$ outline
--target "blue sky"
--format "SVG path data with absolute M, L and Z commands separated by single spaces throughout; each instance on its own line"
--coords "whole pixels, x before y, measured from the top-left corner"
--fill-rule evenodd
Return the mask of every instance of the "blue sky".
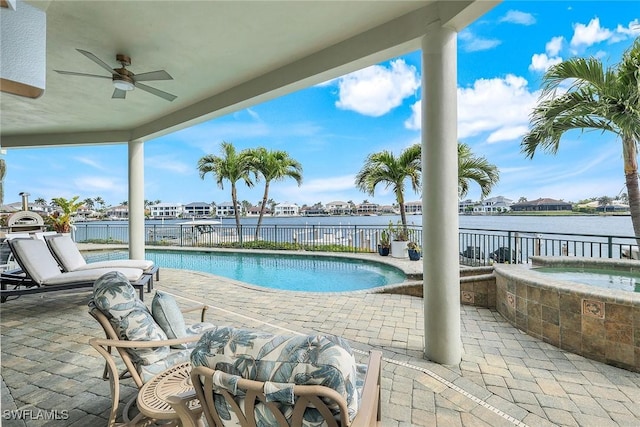
M 538 98 L 541 77 L 549 65 L 574 56 L 594 56 L 611 65 L 616 64 L 623 53 L 640 34 L 640 1 L 505 1 L 458 35 L 458 139 L 499 167 L 501 177 L 491 196 L 501 195 L 512 199 L 548 197 L 573 201 L 589 197 L 612 196 L 625 192 L 621 144 L 613 134 L 575 132 L 566 135 L 556 156 L 538 152 L 532 161 L 520 154 L 520 142 L 529 125 L 528 117 Z M 325 203 L 336 200 L 361 202 L 365 199 L 387 205 L 394 201 L 393 195 L 380 186 L 372 197 L 356 189 L 353 182 L 367 155 L 385 149 L 397 153 L 420 140 L 419 124 L 421 59 L 420 52 L 414 52 L 340 78 L 146 143 L 145 148 L 145 199 L 179 203 L 201 201 L 221 203 L 230 200 L 230 185 L 220 190 L 210 175 L 201 181 L 196 166 L 198 159 L 206 154 L 218 154 L 221 140 L 232 142 L 238 149 L 259 147 L 285 150 L 304 167 L 304 182 L 300 188 L 291 180 L 272 183 L 270 195 L 276 201 L 303 204 Z M 127 199 L 127 145 L 120 144 L 111 146 L 8 150 L 5 156 L 8 169 L 5 181 L 5 204 L 19 200 L 18 192 L 29 191 L 31 199 L 79 196 L 83 198 L 100 196 L 109 204 L 118 204 Z M 250 190 L 243 184 L 238 187 L 239 199 L 256 204 L 262 197 L 262 184 Z M 473 184 L 467 198 L 479 199 L 479 190 Z M 406 200 L 419 200 L 420 196 L 408 190 Z M 47 159 L 47 168 L 35 168 Z

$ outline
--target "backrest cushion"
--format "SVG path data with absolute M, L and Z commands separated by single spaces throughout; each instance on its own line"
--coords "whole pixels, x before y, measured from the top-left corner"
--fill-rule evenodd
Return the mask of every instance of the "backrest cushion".
M 124 275 L 116 270 L 103 275 L 94 282 L 93 291 L 93 302 L 109 319 L 120 339 L 135 341 L 153 341 L 166 340 L 167 336 L 154 320 L 147 307 L 136 297 L 136 291 Z M 127 350 L 135 362 L 146 365 L 154 363 L 170 354 L 168 345 L 154 348 L 136 348 Z
M 356 362 L 349 344 L 341 337 L 319 335 L 301 336 L 278 335 L 228 327 L 216 327 L 205 332 L 191 354 L 191 362 L 193 366 L 204 366 L 256 381 L 302 385 L 322 385 L 334 389 L 346 400 L 350 419 L 357 413 L 359 400 L 356 385 Z M 337 412 L 337 405 L 330 405 L 330 409 Z
M 58 260 L 65 271 L 73 271 L 84 266 L 86 262 L 83 256 L 70 236 L 66 235 L 55 235 L 57 236 L 47 237 L 46 241 L 50 249 Z
M 175 299 L 170 295 L 161 291 L 157 291 L 152 301 L 151 307 L 153 318 L 166 334 L 169 339 L 182 338 L 187 336 L 186 331 L 186 326 L 184 318 L 180 309 Z M 180 347 L 184 349 L 184 345 Z
M 44 241 L 36 239 L 19 239 L 10 239 L 9 244 L 19 265 L 36 283 L 41 284 L 48 279 L 61 274 L 60 268 L 57 262 L 47 247 Z

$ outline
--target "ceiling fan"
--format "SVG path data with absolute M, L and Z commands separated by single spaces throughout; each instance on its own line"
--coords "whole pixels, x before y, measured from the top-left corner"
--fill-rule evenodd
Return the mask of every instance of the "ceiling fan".
M 144 81 L 165 80 L 174 80 L 165 70 L 160 70 L 139 74 L 135 74 L 124 67 L 131 65 L 131 58 L 122 54 L 116 54 L 116 61 L 121 64 L 121 68 L 112 68 L 106 63 L 90 52 L 80 49 L 75 49 L 79 52 L 103 68 L 111 73 L 111 76 L 105 76 L 75 72 L 70 71 L 54 70 L 59 73 L 63 74 L 98 78 L 111 79 L 114 87 L 112 98 L 123 99 L 126 97 L 126 93 L 137 88 L 162 98 L 170 102 L 177 98 L 176 96 L 141 83 L 139 83 Z

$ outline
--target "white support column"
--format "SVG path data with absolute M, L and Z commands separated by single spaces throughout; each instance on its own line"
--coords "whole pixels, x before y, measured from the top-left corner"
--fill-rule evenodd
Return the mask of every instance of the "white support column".
M 144 259 L 145 255 L 144 188 L 144 142 L 141 140 L 134 140 L 128 142 L 129 190 L 128 198 L 129 220 L 129 257 L 132 259 Z
M 458 229 L 458 204 L 457 119 L 457 49 L 456 31 L 447 28 L 432 26 L 422 41 L 423 64 L 422 83 L 422 132 L 423 226 L 424 255 L 423 259 L 424 289 L 425 358 L 443 364 L 458 364 L 461 360 L 462 345 L 461 339 Z

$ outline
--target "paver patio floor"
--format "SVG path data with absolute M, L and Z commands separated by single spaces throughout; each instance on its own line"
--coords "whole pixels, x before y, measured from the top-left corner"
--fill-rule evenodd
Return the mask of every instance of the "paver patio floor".
M 640 374 L 605 365 L 559 349 L 527 335 L 508 324 L 496 311 L 468 306 L 461 306 L 463 361 L 457 366 L 442 366 L 423 359 L 423 302 L 421 298 L 398 295 L 366 293 L 318 295 L 265 290 L 247 286 L 235 281 L 203 273 L 164 269 L 156 288 L 171 293 L 185 306 L 198 302 L 209 304 L 208 320 L 215 323 L 287 333 L 325 333 L 339 335 L 349 340 L 363 361 L 369 349 L 380 349 L 384 353 L 382 403 L 383 426 L 640 426 Z M 102 335 L 101 329 L 86 311 L 91 291 L 23 296 L 0 306 L 2 398 L 2 426 L 105 426 L 110 405 L 109 383 L 101 379 L 104 359 L 88 345 L 89 338 Z M 123 403 L 135 394 L 135 386 L 124 380 Z M 12 409 L 26 416 L 26 420 L 11 420 Z M 147 294 L 144 301 L 150 305 L 151 295 Z M 58 420 L 42 419 L 57 415 Z

